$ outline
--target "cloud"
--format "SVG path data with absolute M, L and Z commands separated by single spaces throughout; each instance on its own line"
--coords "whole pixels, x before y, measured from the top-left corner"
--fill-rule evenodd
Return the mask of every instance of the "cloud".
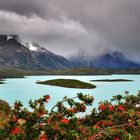
M 56 1 L 53 3 L 56 4 L 59 8 L 64 10 L 66 15 L 73 19 L 78 20 L 79 20 L 81 24 L 83 24 L 86 28 L 88 31 L 93 32 L 100 38 L 100 42 L 102 42 L 105 44 L 102 46 L 106 46 L 111 48 L 120 50 L 130 57 L 130 56 L 138 60 L 139 60 L 140 44 L 140 1 L 138 0 L 116 0 L 85 0 L 76 0 L 67 1 L 57 0 L 57 4 Z M 94 49 L 95 45 L 93 48 L 94 53 Z
M 0 0 L 0 8 L 1 10 L 5 10 L 10 12 L 14 12 L 19 14 L 27 16 L 31 16 L 32 14 L 36 14 L 41 16 L 42 15 L 46 14 L 47 11 L 44 9 L 47 8 L 47 5 L 45 0 L 38 0 L 40 1 L 36 0 Z
M 1 33 L 4 34 L 16 34 L 20 35 L 23 40 L 27 41 L 38 42 L 44 46 L 46 46 L 46 44 L 50 44 L 48 48 L 48 45 L 47 48 L 53 50 L 57 53 L 56 48 L 57 47 L 59 46 L 61 50 L 60 53 L 61 53 L 62 50 L 66 48 L 66 50 L 68 49 L 64 46 L 60 46 L 60 44 L 66 45 L 67 41 L 70 40 L 72 41 L 71 38 L 76 39 L 74 38 L 78 38 L 81 36 L 85 36 L 87 33 L 86 29 L 77 21 L 75 21 L 68 19 L 63 18 L 62 20 L 50 19 L 44 19 L 34 15 L 35 16 L 33 16 L 29 18 L 25 16 L 21 15 L 23 16 L 17 14 L 8 12 L 0 11 L 0 20 L 1 26 L 4 28 L 1 28 Z M 60 43 L 57 45 L 58 41 Z M 62 40 L 62 44 L 61 42 Z
M 1 27 L 0 32 L 7 33 L 15 33 L 20 34 L 23 39 L 29 41 L 29 40 L 38 42 L 45 46 L 49 49 L 57 53 L 62 54 L 66 56 L 79 52 L 85 52 L 91 55 L 95 55 L 104 51 L 111 49 L 119 50 L 124 52 L 126 56 L 131 57 L 135 60 L 139 61 L 140 43 L 140 1 L 138 0 L 87 0 L 29 0 L 0 0 L 0 25 Z

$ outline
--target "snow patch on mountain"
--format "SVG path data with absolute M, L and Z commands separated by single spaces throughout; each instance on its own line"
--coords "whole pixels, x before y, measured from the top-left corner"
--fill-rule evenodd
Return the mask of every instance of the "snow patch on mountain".
M 48 53 L 50 52 L 46 49 L 42 47 L 41 47 L 36 43 L 25 43 L 21 41 L 19 43 L 26 47 L 27 48 L 31 51 L 36 52 Z
M 28 46 L 29 50 L 34 51 L 38 51 L 37 47 L 33 45 L 35 44 L 32 43 L 28 43 Z
M 7 38 L 7 42 L 8 40 L 13 38 L 13 36 L 8 35 Z
M 35 43 L 25 43 L 21 41 L 18 43 L 20 43 L 31 51 L 39 51 L 37 46 L 35 45 L 33 44 Z
M 44 53 L 48 53 L 49 51 L 42 47 L 39 47 L 41 46 L 36 43 L 27 43 L 27 45 L 26 45 L 30 51 L 40 52 Z
M 25 42 L 20 41 L 19 43 L 26 47 L 28 47 L 27 44 L 23 43 Z

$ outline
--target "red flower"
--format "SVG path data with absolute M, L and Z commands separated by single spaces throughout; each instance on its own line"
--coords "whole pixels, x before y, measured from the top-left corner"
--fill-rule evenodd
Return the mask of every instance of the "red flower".
M 119 105 L 118 108 L 120 111 L 124 111 L 125 110 L 123 106 L 121 105 Z
M 46 111 L 45 110 L 38 112 L 37 116 L 38 115 L 40 117 L 44 115 L 45 113 L 46 115 Z
M 103 120 L 102 122 L 101 120 L 102 125 L 106 125 L 107 123 L 107 122 Z
M 40 140 L 48 140 L 47 136 L 44 134 L 40 136 Z
M 68 111 L 72 113 L 77 113 L 77 109 L 73 108 L 68 109 Z
M 128 126 L 130 126 L 134 127 L 134 124 L 133 123 L 129 123 Z
M 81 110 L 84 111 L 86 110 L 86 106 L 84 104 L 82 107 L 81 105 Z
M 18 120 L 16 116 L 13 117 L 13 122 L 16 122 Z
M 121 139 L 117 137 L 113 140 L 121 140 Z
M 46 97 L 46 103 L 48 103 L 50 99 L 50 96 L 48 94 Z
M 53 121 L 50 119 L 48 119 L 47 122 L 49 124 Z
M 79 126 L 81 123 L 80 121 L 76 121 L 76 122 Z
M 54 130 L 58 130 L 59 129 L 57 125 L 55 125 L 53 126 Z
M 108 125 L 112 125 L 113 123 L 114 122 L 110 121 L 109 120 Z
M 108 106 L 109 110 L 109 111 L 113 111 L 114 109 L 115 108 L 111 105 Z
M 11 131 L 11 133 L 16 135 L 20 133 L 20 128 L 16 127 Z
M 61 123 L 65 124 L 69 124 L 69 120 L 67 119 L 63 119 L 62 118 Z
M 104 104 L 101 104 L 99 107 L 100 110 L 105 110 L 106 108 Z
M 61 118 L 62 116 L 61 112 L 60 114 L 59 112 L 57 115 L 58 118 Z
M 99 129 L 100 127 L 97 123 L 95 126 L 96 129 Z
M 116 132 L 117 129 L 116 128 L 112 128 L 112 131 Z
M 113 120 L 113 116 L 111 115 L 109 115 L 109 119 L 112 120 Z
M 91 136 L 89 136 L 91 137 L 87 139 L 89 140 L 95 140 L 93 139 L 97 136 L 95 134 Z
M 42 123 L 40 123 L 40 127 L 43 128 L 44 126 L 44 124 Z

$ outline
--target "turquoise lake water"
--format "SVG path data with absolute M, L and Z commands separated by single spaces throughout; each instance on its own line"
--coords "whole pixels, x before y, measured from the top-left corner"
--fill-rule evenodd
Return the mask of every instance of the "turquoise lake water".
M 28 108 L 28 101 L 31 99 L 37 99 L 43 96 L 44 95 L 48 94 L 52 97 L 47 107 L 49 109 L 58 101 L 62 100 L 63 96 L 73 97 L 77 94 L 75 93 L 83 92 L 81 93 L 93 95 L 95 100 L 93 106 L 95 106 L 96 107 L 99 102 L 103 100 L 109 100 L 113 95 L 122 94 L 127 90 L 132 94 L 137 94 L 140 89 L 140 75 L 108 75 L 104 76 L 28 76 L 25 78 L 6 79 L 5 84 L 0 85 L 0 99 L 4 100 L 10 104 L 12 106 L 15 100 L 18 100 L 22 101 L 23 105 Z M 67 88 L 52 86 L 36 84 L 35 82 L 39 80 L 39 81 L 52 79 L 56 79 L 59 78 L 63 78 L 76 79 L 87 82 L 92 83 L 98 87 L 94 89 L 77 89 Z M 96 80 L 98 79 L 124 79 L 135 80 L 131 82 L 90 82 L 90 80 Z

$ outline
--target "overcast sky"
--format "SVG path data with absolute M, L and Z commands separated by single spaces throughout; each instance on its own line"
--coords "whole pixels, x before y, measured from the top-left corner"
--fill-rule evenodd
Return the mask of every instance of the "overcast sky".
M 140 0 L 0 0 L 0 34 L 19 34 L 24 41 L 35 42 L 39 43 L 42 46 L 46 47 L 47 49 L 56 53 L 67 57 L 77 53 L 86 53 L 90 55 L 94 55 L 99 54 L 110 49 L 123 51 L 127 57 L 132 58 L 139 61 L 140 53 Z

